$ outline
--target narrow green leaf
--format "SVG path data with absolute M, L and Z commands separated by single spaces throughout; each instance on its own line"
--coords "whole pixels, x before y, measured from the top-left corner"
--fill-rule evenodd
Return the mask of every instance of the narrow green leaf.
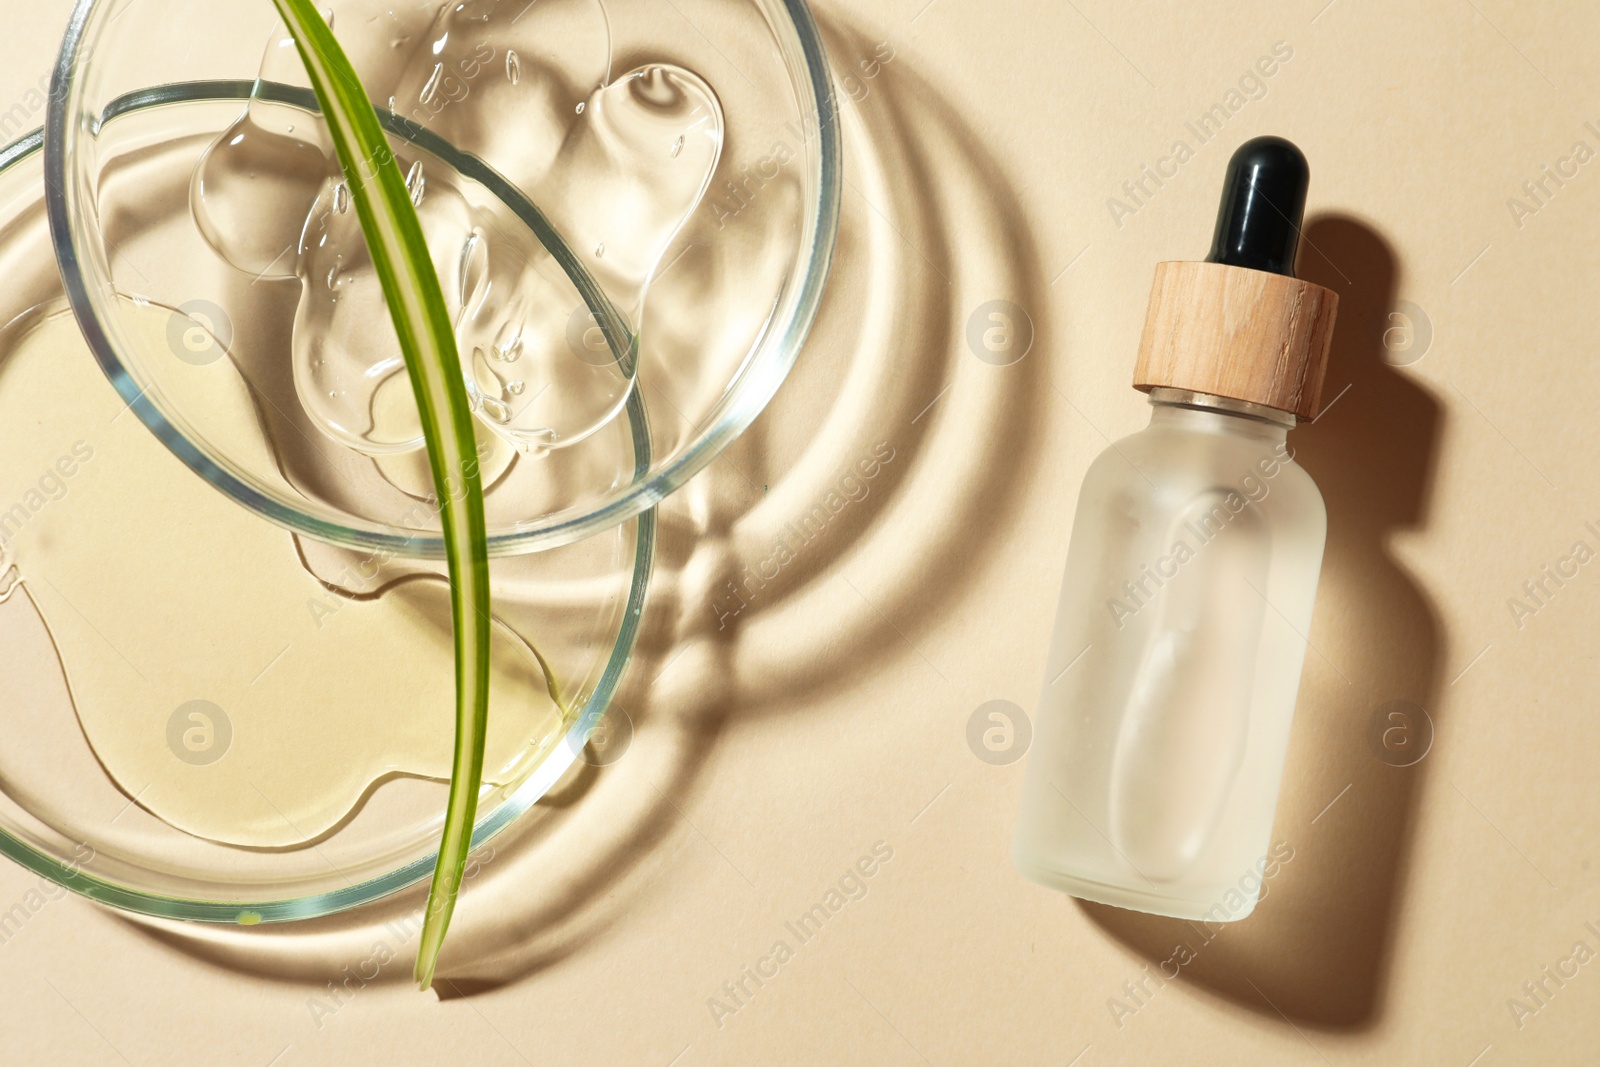
M 440 509 L 451 586 L 457 694 L 455 751 L 445 824 L 427 906 L 415 970 L 418 986 L 428 989 L 458 894 L 471 841 L 482 774 L 487 713 L 490 640 L 490 602 L 486 528 L 472 417 L 448 313 L 411 197 L 369 99 L 338 42 L 310 0 L 273 0 L 298 48 L 327 123 L 403 351 L 421 420 Z

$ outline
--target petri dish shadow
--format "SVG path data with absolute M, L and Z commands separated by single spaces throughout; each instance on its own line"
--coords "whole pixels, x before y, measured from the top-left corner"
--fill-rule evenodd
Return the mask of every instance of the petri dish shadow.
M 846 201 L 828 295 L 798 363 L 770 406 L 718 461 L 661 505 L 657 563 L 634 661 L 607 727 L 631 739 L 615 753 L 591 751 L 523 824 L 490 843 L 461 900 L 440 965 L 440 996 L 465 996 L 525 979 L 622 930 L 632 905 L 675 863 L 673 838 L 697 832 L 685 824 L 711 750 L 725 732 L 838 691 L 886 661 L 916 657 L 919 640 L 963 591 L 973 568 L 1017 509 L 1040 432 L 1038 405 L 1049 347 L 1046 288 L 1030 228 L 1007 178 L 971 129 L 912 62 L 832 13 L 818 12 L 845 111 Z M 408 981 L 423 894 L 417 889 L 353 913 L 268 929 L 197 928 L 130 919 L 151 936 L 215 965 L 283 981 L 354 988 Z M 872 549 L 871 581 L 842 574 L 843 561 Z
M 1446 638 L 1440 615 L 1424 588 L 1389 547 L 1397 533 L 1425 530 L 1443 414 L 1439 401 L 1404 367 L 1426 356 L 1425 321 L 1417 309 L 1397 303 L 1398 255 L 1373 222 L 1345 214 L 1323 214 L 1308 221 L 1303 232 L 1298 274 L 1339 293 L 1340 307 L 1319 417 L 1290 436 L 1298 460 L 1316 480 L 1328 505 L 1329 529 L 1319 597 L 1273 835 L 1293 852 L 1266 883 L 1256 912 L 1235 924 L 1192 923 L 1079 901 L 1086 916 L 1155 970 L 1264 1017 L 1330 1031 L 1367 1031 L 1381 1020 L 1417 812 L 1433 737 Z M 1170 962 L 1180 944 L 1194 956 L 1181 966 Z

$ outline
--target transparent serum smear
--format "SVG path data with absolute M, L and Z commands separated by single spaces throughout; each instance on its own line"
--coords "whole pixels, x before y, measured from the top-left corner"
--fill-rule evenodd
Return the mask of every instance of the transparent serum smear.
M 665 64 L 636 69 L 592 94 L 570 130 L 552 169 L 529 192 L 626 318 L 640 323 L 648 287 L 669 245 L 701 201 L 720 156 L 724 126 L 720 106 L 710 87 L 691 72 Z M 496 285 L 496 233 L 485 239 L 489 262 L 484 281 L 473 287 L 464 312 L 487 343 L 475 341 L 468 356 L 469 383 L 489 424 L 523 446 L 561 447 L 582 440 L 620 412 L 632 383 L 600 336 L 597 323 L 552 259 L 542 253 L 526 257 L 520 290 Z M 517 271 L 520 249 L 507 249 L 511 271 Z
M 277 848 L 303 846 L 334 830 L 381 780 L 399 774 L 447 781 L 451 763 L 453 664 L 447 590 L 438 580 L 411 581 L 364 601 L 334 595 L 302 567 L 289 538 L 204 485 L 135 420 L 115 418 L 123 404 L 95 369 L 70 314 L 45 319 L 6 355 L 0 401 L 0 447 L 8 458 L 0 499 L 27 500 L 28 488 L 77 440 L 93 448 L 62 494 L 30 518 L 8 545 L 40 608 L 36 614 L 13 591 L 0 621 L 8 629 L 22 615 L 43 614 L 59 648 L 82 731 L 106 772 L 125 794 L 178 830 L 225 844 Z M 524 641 L 496 620 L 485 781 L 497 785 L 517 780 L 559 741 L 566 716 L 548 696 L 539 664 Z M 224 419 L 255 419 L 251 398 L 229 359 L 189 371 L 217 377 L 205 391 Z M 165 347 L 171 311 L 131 304 L 123 310 L 141 345 Z M 6 628 L 0 640 L 21 639 Z
M 376 97 L 386 85 L 389 107 L 484 160 L 528 194 L 575 249 L 623 316 L 638 322 L 650 281 L 668 246 L 702 200 L 720 156 L 725 122 L 711 87 L 691 72 L 663 64 L 647 65 L 608 82 L 609 40 L 603 9 L 592 0 L 547 0 L 527 12 L 482 0 L 444 5 L 423 30 L 396 40 L 390 60 L 366 84 Z M 248 113 L 212 147 L 198 169 L 192 198 L 200 228 L 214 248 L 239 269 L 297 276 L 302 286 L 291 355 L 296 392 L 313 425 L 349 448 L 376 458 L 401 489 L 415 494 L 415 464 L 399 467 L 382 459 L 424 449 L 401 357 L 349 196 L 337 175 L 326 173 L 312 191 L 313 148 L 286 150 L 276 169 L 259 158 L 292 134 L 283 107 L 252 100 Z M 454 320 L 469 391 L 481 424 L 520 451 L 537 451 L 577 444 L 616 417 L 633 387 L 636 368 L 619 365 L 571 281 L 522 223 L 475 185 L 458 181 L 440 162 L 411 149 L 398 151 Z M 279 256 L 287 222 L 264 226 L 235 195 L 268 204 L 280 220 L 297 218 L 302 224 L 293 254 Z M 292 81 L 280 43 L 274 41 L 263 64 L 263 78 Z M 550 40 L 574 45 L 550 50 Z
M 1195 550 L 1144 610 L 1155 613 L 1141 647 L 1113 748 L 1110 776 L 1110 831 L 1118 852 L 1145 878 L 1166 882 L 1183 877 L 1203 855 L 1219 822 L 1245 754 L 1256 664 L 1266 604 L 1255 590 L 1265 589 L 1271 548 L 1267 525 L 1252 505 L 1232 514 L 1224 507 L 1230 491 L 1219 488 L 1199 494 L 1176 516 L 1164 545 L 1186 542 Z M 1231 515 L 1204 544 L 1197 531 L 1215 513 Z
M 605 82 L 609 65 L 609 28 L 599 0 L 540 0 L 497 18 L 498 0 L 444 4 L 396 4 L 380 0 L 337 0 L 323 10 L 330 25 L 339 29 L 342 46 L 374 100 L 413 122 L 430 127 L 448 110 L 475 93 L 480 101 L 500 90 L 495 80 L 484 76 L 497 61 L 505 64 L 505 80 L 521 88 L 515 106 L 521 126 L 505 128 L 500 141 L 524 146 L 545 145 L 544 155 L 552 157 L 561 135 L 541 132 L 559 114 L 569 114 L 592 86 Z M 293 278 L 299 239 L 326 180 L 337 180 L 340 171 L 321 119 L 254 93 L 237 120 L 219 136 L 196 168 L 190 199 L 199 228 L 216 251 L 237 268 L 265 278 Z M 280 23 L 269 38 L 259 70 L 260 81 L 309 88 L 295 43 Z M 509 170 L 481 150 L 486 140 L 481 135 L 453 143 L 484 157 L 514 181 L 544 172 L 527 146 L 519 157 L 534 170 Z M 516 49 L 513 42 L 543 42 L 545 47 Z
M 252 95 L 243 113 L 216 140 L 196 167 L 190 189 L 191 210 L 202 235 L 228 262 L 258 278 L 287 278 L 295 275 L 296 252 L 308 214 L 327 180 L 338 176 L 338 165 L 322 122 L 304 111 Z M 358 32 L 342 34 L 342 44 L 369 87 L 394 81 L 394 54 L 409 54 L 435 17 L 429 8 L 368 0 L 345 0 L 323 10 L 330 25 L 360 27 Z M 257 76 L 263 81 L 296 86 L 309 85 L 295 43 L 280 24 L 269 38 Z
M 400 154 L 413 177 L 413 194 L 454 320 L 470 394 L 481 423 L 521 450 L 567 447 L 589 436 L 622 411 L 637 368 L 623 366 L 594 335 L 599 331 L 578 292 L 555 261 L 518 220 L 473 187 L 457 183 L 437 161 Z M 529 193 L 571 245 L 589 258 L 588 268 L 623 314 L 637 321 L 651 275 L 675 235 L 701 198 L 720 151 L 721 117 L 708 87 L 686 72 L 658 66 L 631 73 L 592 94 L 547 174 Z M 296 323 L 293 358 L 298 395 L 317 426 L 350 447 L 374 456 L 423 448 L 400 357 L 383 320 L 387 313 L 352 211 L 338 211 L 336 182 L 320 197 L 301 248 L 302 299 Z

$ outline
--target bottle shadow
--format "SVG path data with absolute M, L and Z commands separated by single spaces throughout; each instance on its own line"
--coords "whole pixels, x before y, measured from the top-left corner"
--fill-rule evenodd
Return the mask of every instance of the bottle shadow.
M 746 880 L 761 882 L 760 862 L 688 814 L 705 795 L 719 737 L 842 689 L 894 659 L 915 658 L 926 635 L 962 596 L 994 534 L 1019 509 L 1042 429 L 1036 415 L 1045 382 L 1048 298 L 1029 224 L 1005 174 L 983 148 L 983 141 L 904 55 L 848 25 L 837 12 L 816 12 L 847 105 L 843 126 L 847 164 L 841 227 L 827 294 L 804 351 L 767 411 L 719 459 L 660 506 L 656 562 L 637 651 L 607 725 L 632 737 L 625 749 L 587 756 L 529 816 L 480 852 L 439 963 L 441 996 L 467 996 L 524 979 L 612 935 L 690 848 L 713 849 Z M 345 915 L 245 931 L 130 919 L 150 936 L 218 966 L 313 987 L 317 1014 L 337 1010 L 356 989 L 406 979 L 424 892 L 420 887 Z M 639 386 L 659 411 L 672 401 L 642 368 Z M 845 573 L 847 562 L 866 556 L 873 562 Z M 695 269 L 688 257 L 673 278 Z
M 1442 620 L 1429 597 L 1390 546 L 1396 535 L 1425 528 L 1443 415 L 1437 399 L 1400 366 L 1426 355 L 1426 328 L 1396 311 L 1397 255 L 1381 233 L 1364 219 L 1330 213 L 1310 220 L 1304 230 L 1299 275 L 1337 292 L 1341 302 L 1319 417 L 1290 436 L 1297 459 L 1316 480 L 1328 506 L 1329 528 L 1319 596 L 1273 837 L 1289 857 L 1265 881 L 1258 910 L 1237 924 L 1190 922 L 1079 902 L 1087 917 L 1142 957 L 1163 982 L 1175 978 L 1262 1016 L 1331 1031 L 1365 1031 L 1381 1019 L 1416 815 L 1435 724 L 1430 717 L 1441 689 L 1445 640 Z M 1144 1006 L 1117 990 L 1124 1010 L 1137 1013 Z

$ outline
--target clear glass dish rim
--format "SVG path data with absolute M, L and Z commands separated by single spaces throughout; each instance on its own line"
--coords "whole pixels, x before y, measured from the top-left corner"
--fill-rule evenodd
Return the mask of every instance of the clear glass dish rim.
M 278 923 L 339 913 L 372 902 L 413 885 L 432 875 L 438 851 L 428 852 L 387 873 L 329 892 L 259 901 L 220 900 L 162 894 L 134 888 L 87 873 L 0 827 L 0 853 L 27 869 L 82 896 L 128 912 L 175 920 L 232 924 Z M 654 562 L 657 516 L 653 509 L 638 514 L 632 574 L 621 626 L 600 678 L 583 709 L 558 744 L 523 784 L 479 820 L 472 835 L 474 849 L 499 834 L 543 797 L 577 759 L 614 696 L 636 645 L 644 599 Z M 36 130 L 0 149 L 0 175 L 40 153 L 45 139 L 43 130 Z M 637 461 L 648 465 L 650 441 L 643 427 L 642 406 L 629 401 Z M 151 94 L 144 107 L 175 102 L 170 93 Z M 193 93 L 205 91 L 205 84 L 173 88 Z M 198 101 L 236 98 L 194 95 L 187 98 Z M 236 83 L 212 83 L 211 88 L 236 88 Z
M 808 161 L 807 184 L 819 194 L 805 221 L 803 276 L 787 284 L 755 352 L 772 345 L 766 356 L 747 360 L 739 387 L 723 396 L 718 421 L 676 459 L 653 474 L 636 478 L 610 503 L 573 517 L 490 534 L 490 556 L 512 555 L 567 545 L 644 513 L 713 461 L 764 409 L 791 370 L 820 306 L 837 237 L 842 185 L 841 146 L 831 76 L 822 39 L 805 0 L 755 0 L 776 32 L 784 14 L 793 40 L 777 39 L 793 80 L 810 86 L 817 150 Z M 96 37 L 114 0 L 77 0 L 61 47 L 49 93 L 44 131 L 45 194 L 53 244 L 66 293 L 87 341 L 105 373 L 139 419 L 187 466 L 237 502 L 279 525 L 327 543 L 418 558 L 444 558 L 443 537 L 357 520 L 334 521 L 286 504 L 251 484 L 253 480 L 210 454 L 170 420 L 144 395 L 123 363 L 101 318 L 105 296 L 84 271 L 91 257 L 89 239 L 70 222 L 77 216 L 80 189 L 68 164 L 80 135 L 105 116 L 85 109 L 79 58 Z

